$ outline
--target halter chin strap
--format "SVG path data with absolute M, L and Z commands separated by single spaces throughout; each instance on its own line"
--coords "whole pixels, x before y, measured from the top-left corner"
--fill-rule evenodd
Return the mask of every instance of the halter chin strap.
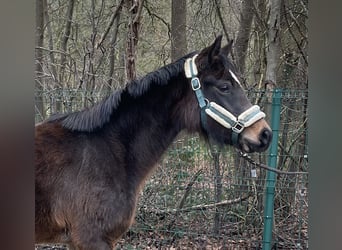
M 195 62 L 195 60 L 198 55 L 196 55 L 186 60 L 184 66 L 185 74 L 187 78 L 191 78 L 191 84 L 192 88 L 196 95 L 199 105 L 201 109 L 201 121 L 202 125 L 206 130 L 206 115 L 207 115 L 223 126 L 227 128 L 232 130 L 232 143 L 236 145 L 238 142 L 238 136 L 245 128 L 250 126 L 259 120 L 265 117 L 265 113 L 261 111 L 259 105 L 254 105 L 240 114 L 237 118 L 230 112 L 226 109 L 218 104 L 214 102 L 210 102 L 205 98 L 201 89 L 201 84 L 197 76 L 198 72 Z M 231 74 L 235 81 L 236 81 L 240 84 L 236 76 L 230 71 Z

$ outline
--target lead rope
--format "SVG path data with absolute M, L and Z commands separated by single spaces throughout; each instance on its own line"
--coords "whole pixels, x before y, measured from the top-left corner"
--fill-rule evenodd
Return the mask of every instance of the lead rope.
M 197 54 L 190 58 L 185 61 L 184 68 L 185 74 L 187 78 L 191 79 L 191 84 L 192 88 L 196 95 L 201 111 L 200 115 L 201 117 L 201 123 L 204 130 L 208 133 L 206 115 L 210 116 L 210 117 L 223 126 L 227 128 L 232 130 L 232 144 L 237 146 L 238 142 L 238 137 L 245 127 L 251 126 L 252 124 L 266 116 L 264 112 L 261 111 L 259 105 L 254 105 L 236 117 L 230 112 L 223 107 L 218 104 L 214 102 L 209 102 L 204 96 L 201 88 L 201 84 L 199 78 L 197 77 L 198 71 L 195 62 L 195 60 L 198 55 Z M 229 71 L 234 80 L 238 82 L 241 85 L 233 72 Z

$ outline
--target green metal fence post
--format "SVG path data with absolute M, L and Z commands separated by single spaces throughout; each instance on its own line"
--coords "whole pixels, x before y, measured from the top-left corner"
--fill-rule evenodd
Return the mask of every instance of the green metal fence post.
M 266 179 L 266 194 L 264 212 L 264 221 L 263 244 L 263 250 L 271 250 L 272 234 L 273 221 L 274 195 L 275 189 L 276 173 L 272 171 L 268 171 Z M 273 93 L 272 103 L 272 107 L 271 124 L 273 135 L 273 139 L 270 148 L 270 152 L 268 161 L 268 165 L 276 169 L 277 161 L 278 145 L 279 131 L 280 121 L 281 101 L 282 89 L 275 89 Z

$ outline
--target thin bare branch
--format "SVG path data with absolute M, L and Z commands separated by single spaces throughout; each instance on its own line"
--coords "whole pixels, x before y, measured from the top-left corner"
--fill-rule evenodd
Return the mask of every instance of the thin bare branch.
M 114 21 L 118 16 L 122 8 L 124 1 L 125 0 L 121 0 L 119 4 L 113 13 L 107 27 L 106 28 L 99 41 L 96 45 L 96 49 L 98 49 L 102 44 L 106 38 L 108 34 L 114 23 Z
M 288 27 L 289 32 L 295 43 L 306 65 L 308 65 L 307 57 L 306 56 L 302 48 L 302 47 L 298 41 L 292 30 L 290 23 L 287 16 L 287 7 L 284 0 L 283 6 L 285 10 L 285 20 Z M 299 24 L 297 23 L 295 18 L 290 10 L 289 9 L 289 14 L 291 18 L 292 18 L 294 23 L 296 24 L 297 28 L 300 32 L 302 36 L 306 39 L 308 38 L 303 34 L 302 33 L 299 28 Z
M 252 164 L 259 167 L 276 173 L 281 174 L 293 175 L 300 174 L 308 174 L 308 172 L 299 172 L 301 171 L 296 172 L 292 172 L 282 171 L 269 166 L 261 163 L 259 163 L 255 161 L 249 156 L 248 155 L 241 152 L 239 152 L 241 157 L 243 158 Z
M 187 212 L 194 211 L 211 209 L 219 207 L 223 207 L 232 205 L 248 199 L 249 198 L 249 194 L 247 194 L 247 195 L 233 199 L 229 200 L 224 200 L 220 202 L 209 204 L 202 204 L 184 208 L 182 209 L 173 209 L 158 211 L 154 211 L 157 215 L 168 214 L 172 214 L 182 212 Z

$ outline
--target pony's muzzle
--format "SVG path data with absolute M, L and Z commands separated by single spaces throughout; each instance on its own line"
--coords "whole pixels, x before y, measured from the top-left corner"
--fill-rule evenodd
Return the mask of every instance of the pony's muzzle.
M 241 134 L 239 142 L 240 148 L 243 151 L 247 153 L 256 152 L 262 152 L 266 150 L 269 146 L 272 140 L 272 132 L 269 126 L 265 120 L 261 119 L 249 127 L 245 128 L 245 129 Z

